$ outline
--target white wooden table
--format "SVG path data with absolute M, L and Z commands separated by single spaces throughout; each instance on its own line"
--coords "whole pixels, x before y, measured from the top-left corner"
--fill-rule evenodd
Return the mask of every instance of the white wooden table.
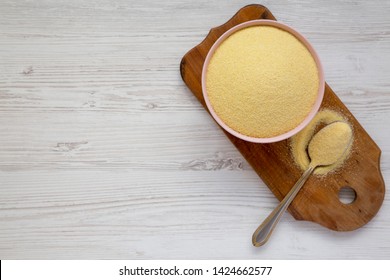
M 251 244 L 252 232 L 278 202 L 181 81 L 178 64 L 185 52 L 201 41 L 211 28 L 225 22 L 241 7 L 251 2 L 244 1 L 178 1 L 112 0 L 28 1 L 0 0 L 0 259 L 232 259 L 329 259 L 338 258 L 357 259 L 390 258 L 390 200 L 387 195 L 379 214 L 367 226 L 352 232 L 333 232 L 313 223 L 295 221 L 289 214 L 285 215 L 269 244 L 262 248 L 254 248 Z M 385 182 L 390 183 L 390 134 L 389 129 L 390 107 L 390 1 L 301 1 L 263 1 L 278 19 L 294 27 L 306 36 L 318 51 L 325 68 L 326 80 L 382 149 L 381 165 Z

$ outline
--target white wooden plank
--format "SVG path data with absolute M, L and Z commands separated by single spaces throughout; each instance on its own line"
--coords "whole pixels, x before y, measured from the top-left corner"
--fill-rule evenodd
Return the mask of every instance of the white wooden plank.
M 333 232 L 312 223 L 295 221 L 288 213 L 265 248 L 252 248 L 251 233 L 278 202 L 183 84 L 179 73 L 180 58 L 191 48 L 202 40 L 210 28 L 222 24 L 247 2 L 241 1 L 127 1 L 123 0 L 19 1 L 1 0 L 0 8 L 0 259 L 65 259 L 69 258 L 144 259 L 232 259 L 236 258 L 305 259 L 325 258 L 390 259 L 390 242 L 389 201 L 387 197 L 379 213 L 367 226 L 352 232 Z M 390 134 L 389 130 L 390 102 L 388 74 L 390 70 L 390 1 L 319 1 L 297 0 L 285 2 L 263 1 L 278 19 L 294 27 L 306 36 L 317 50 L 323 62 L 327 81 L 382 149 L 381 169 L 386 183 L 390 178 Z

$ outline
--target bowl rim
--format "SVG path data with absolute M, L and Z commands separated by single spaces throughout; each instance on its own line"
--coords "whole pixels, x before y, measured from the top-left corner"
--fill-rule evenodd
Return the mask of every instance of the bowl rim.
M 201 83 L 203 96 L 207 107 L 211 115 L 221 127 L 231 134 L 243 140 L 256 143 L 271 143 L 281 141 L 291 137 L 300 131 L 309 124 L 310 121 L 314 118 L 320 107 L 324 96 L 325 86 L 324 74 L 322 65 L 318 55 L 310 43 L 306 40 L 304 36 L 286 24 L 277 21 L 260 19 L 258 20 L 252 20 L 237 25 L 231 28 L 221 35 L 215 42 L 210 49 L 205 59 L 202 70 Z M 291 130 L 279 135 L 267 138 L 252 137 L 241 133 L 231 128 L 217 115 L 212 106 L 208 97 L 206 86 L 206 80 L 207 68 L 214 53 L 221 43 L 232 34 L 240 30 L 252 26 L 272 26 L 288 32 L 294 36 L 307 48 L 314 59 L 317 67 L 319 79 L 319 87 L 316 100 L 310 112 L 302 122 L 296 127 Z

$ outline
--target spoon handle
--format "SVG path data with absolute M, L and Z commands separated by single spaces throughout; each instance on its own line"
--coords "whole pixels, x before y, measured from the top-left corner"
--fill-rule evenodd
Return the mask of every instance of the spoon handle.
M 258 247 L 264 245 L 268 240 L 283 214 L 295 197 L 315 168 L 316 167 L 310 165 L 308 169 L 304 172 L 300 178 L 285 197 L 279 204 L 268 216 L 258 228 L 257 228 L 252 237 L 252 242 L 254 246 Z

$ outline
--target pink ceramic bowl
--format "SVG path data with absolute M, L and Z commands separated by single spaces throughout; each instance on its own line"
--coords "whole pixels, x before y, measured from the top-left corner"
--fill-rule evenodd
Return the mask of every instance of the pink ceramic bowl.
M 244 140 L 257 143 L 269 143 L 284 140 L 294 135 L 300 131 L 313 119 L 320 107 L 323 98 L 325 85 L 323 70 L 321 63 L 317 54 L 314 49 L 306 39 L 299 33 L 290 27 L 277 21 L 269 20 L 255 20 L 251 21 L 248 21 L 233 27 L 224 33 L 214 44 L 209 51 L 204 63 L 202 71 L 202 86 L 203 96 L 210 113 L 220 126 L 233 135 Z M 221 43 L 233 33 L 244 28 L 252 26 L 259 26 L 257 25 L 268 26 L 272 26 L 288 32 L 296 37 L 310 52 L 316 63 L 319 75 L 319 88 L 317 98 L 312 109 L 306 118 L 295 128 L 283 134 L 268 138 L 261 138 L 251 137 L 234 130 L 224 123 L 218 116 L 214 110 L 209 100 L 206 88 L 206 74 L 209 63 L 214 53 Z

